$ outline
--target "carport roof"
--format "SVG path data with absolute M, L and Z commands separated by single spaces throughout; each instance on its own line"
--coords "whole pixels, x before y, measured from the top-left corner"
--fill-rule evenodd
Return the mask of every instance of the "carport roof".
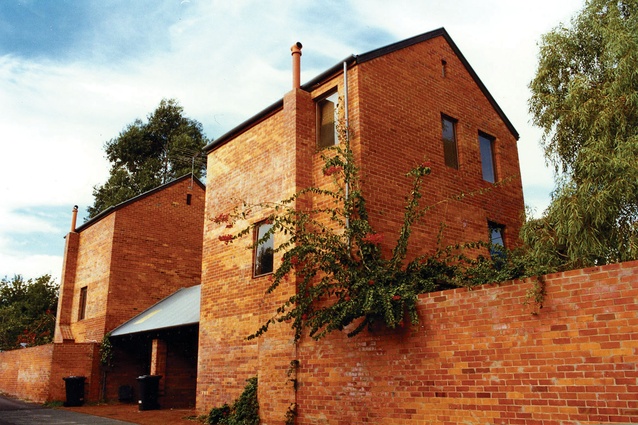
M 199 323 L 201 284 L 186 288 L 182 288 L 113 330 L 110 336 L 118 336 L 143 332 L 189 325 Z

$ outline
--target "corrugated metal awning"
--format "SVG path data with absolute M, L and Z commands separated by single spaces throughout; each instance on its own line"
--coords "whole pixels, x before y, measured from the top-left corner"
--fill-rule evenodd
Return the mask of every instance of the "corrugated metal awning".
M 114 329 L 111 333 L 112 336 L 118 336 L 149 331 L 188 325 L 199 323 L 201 285 L 198 285 L 181 289 Z

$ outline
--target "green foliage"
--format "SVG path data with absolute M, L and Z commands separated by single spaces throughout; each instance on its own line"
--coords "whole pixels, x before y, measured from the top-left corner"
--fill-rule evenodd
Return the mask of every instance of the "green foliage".
M 530 248 L 530 253 L 552 267 L 562 269 L 609 263 L 637 258 L 638 252 L 638 165 L 638 4 L 634 1 L 589 0 L 582 11 L 572 19 L 570 27 L 560 26 L 544 36 L 541 43 L 537 73 L 530 85 L 532 96 L 529 103 L 535 124 L 543 129 L 542 145 L 548 162 L 552 164 L 556 173 L 557 186 L 552 196 L 552 202 L 542 218 L 528 221 L 520 235 Z
M 100 365 L 107 367 L 112 367 L 113 357 L 113 347 L 110 339 L 111 335 L 110 332 L 105 334 L 101 343 L 99 347 L 100 361 Z
M 113 206 L 184 175 L 194 172 L 195 176 L 199 178 L 205 173 L 205 157 L 202 153 L 202 148 L 209 142 L 203 133 L 202 125 L 196 121 L 183 116 L 183 108 L 173 99 L 169 100 L 163 99 L 153 113 L 149 115 L 146 124 L 138 119 L 124 129 L 117 138 L 108 141 L 105 145 L 106 156 L 111 164 L 110 177 L 103 185 L 94 187 L 94 205 L 88 208 L 89 217 L 93 217 L 109 207 Z
M 34 280 L 30 279 L 26 281 L 21 275 L 16 275 L 10 280 L 4 277 L 0 282 L 0 350 L 8 350 L 22 347 L 21 343 L 31 346 L 45 344 L 52 341 L 55 328 L 55 320 L 58 298 L 58 287 L 49 275 L 44 275 Z
M 290 365 L 286 373 L 288 378 L 288 382 L 291 382 L 296 395 L 298 388 L 298 383 L 297 376 L 300 365 L 299 360 L 295 359 L 290 362 Z M 285 419 L 284 424 L 287 425 L 294 425 L 298 414 L 297 409 L 297 403 L 291 403 L 288 407 L 285 414 L 284 419 Z
M 225 403 L 225 404 L 220 407 L 216 407 L 211 409 L 208 418 L 208 424 L 229 424 L 229 417 L 231 413 L 231 409 L 229 405 Z
M 297 404 L 295 403 L 291 403 L 287 409 L 286 411 L 284 424 L 287 425 L 294 425 L 296 420 L 296 418 L 298 415 L 297 408 Z
M 497 282 L 529 274 L 531 265 L 517 253 L 496 252 L 488 257 L 478 254 L 499 249 L 481 241 L 439 249 L 434 255 L 417 257 L 407 261 L 408 246 L 413 224 L 422 219 L 432 206 L 421 206 L 421 189 L 431 171 L 429 162 L 423 162 L 405 175 L 413 182 L 407 198 L 402 225 L 389 258 L 383 256 L 381 245 L 386 236 L 376 232 L 369 221 L 364 197 L 359 182 L 357 166 L 341 129 L 340 144 L 325 151 L 323 173 L 332 177 L 332 190 L 313 187 L 304 189 L 282 202 L 253 205 L 244 204 L 231 213 L 222 213 L 213 220 L 232 228 L 237 220 L 247 219 L 255 210 L 270 211 L 271 230 L 255 244 L 259 244 L 275 234 L 283 235 L 274 251 L 281 253 L 282 261 L 274 271 L 268 293 L 275 291 L 281 283 L 294 278 L 298 291 L 277 309 L 275 315 L 264 323 L 249 339 L 260 336 L 273 324 L 283 322 L 292 324 L 297 341 L 306 330 L 311 338 L 319 339 L 331 332 L 347 329 L 349 338 L 378 323 L 391 329 L 418 323 L 417 302 L 419 294 L 445 288 Z M 227 244 L 252 232 L 249 226 L 235 234 L 220 235 L 219 240 Z M 317 197 L 325 207 L 310 209 L 301 208 L 307 195 Z M 483 194 L 484 190 L 474 193 L 461 194 L 450 201 Z
M 47 408 L 55 409 L 60 408 L 64 406 L 64 402 L 60 400 L 52 400 L 54 401 L 50 401 L 43 403 L 43 406 Z
M 546 285 L 544 280 L 542 276 L 539 276 L 534 279 L 532 283 L 532 287 L 527 291 L 524 303 L 524 305 L 534 304 L 534 309 L 531 313 L 535 315 L 539 314 L 540 309 L 542 309 L 546 294 Z
M 207 423 L 212 425 L 216 424 L 225 425 L 257 425 L 260 423 L 259 416 L 259 406 L 257 397 L 258 383 L 257 376 L 246 380 L 248 382 L 239 398 L 233 403 L 232 407 L 227 404 L 211 409 L 209 414 Z

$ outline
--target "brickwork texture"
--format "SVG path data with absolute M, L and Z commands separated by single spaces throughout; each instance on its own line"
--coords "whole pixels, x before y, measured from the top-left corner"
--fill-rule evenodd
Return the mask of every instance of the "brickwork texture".
M 90 343 L 76 344 L 60 344 L 56 343 L 4 352 L 0 352 L 0 392 L 8 394 L 21 399 L 42 403 L 49 401 L 64 401 L 66 397 L 64 377 L 73 376 L 84 376 L 88 378 L 85 382 L 85 400 L 98 400 L 99 386 L 97 344 Z
M 298 385 L 299 424 L 484 424 L 562 425 L 567 424 L 638 423 L 638 261 L 550 275 L 546 279 L 547 296 L 539 315 L 531 314 L 534 308 L 522 304 L 534 280 L 508 282 L 498 285 L 487 285 L 472 291 L 458 289 L 422 295 L 419 307 L 421 326 L 392 332 L 381 329 L 349 339 L 343 334 L 335 334 L 319 342 L 305 340 L 300 343 Z M 287 378 L 280 372 L 280 381 Z
M 130 365 L 120 365 L 118 373 L 100 371 L 97 347 L 105 334 L 179 289 L 200 284 L 205 190 L 199 182 L 186 176 L 118 206 L 80 227 L 67 235 L 53 352 L 49 359 L 53 362 L 49 397 L 59 399 L 64 397 L 64 383 L 61 378 L 67 374 L 87 376 L 86 396 L 88 401 L 97 401 L 101 395 L 111 399 L 118 397 L 118 387 L 122 382 L 135 385 L 135 377 L 150 373 L 150 352 L 147 359 L 132 358 Z M 189 381 L 177 386 L 191 390 L 187 404 L 193 405 L 195 381 L 192 362 L 182 371 L 178 365 L 171 369 L 177 376 L 189 376 Z M 80 316 L 80 301 L 82 288 L 86 288 L 86 306 L 83 319 Z M 100 383 L 103 376 L 107 377 L 106 383 Z
M 433 172 L 426 183 L 422 205 L 439 205 L 428 212 L 427 220 L 414 228 L 411 256 L 434 250 L 439 238 L 444 244 L 488 239 L 487 223 L 492 220 L 505 226 L 506 244 L 514 246 L 521 223 L 524 206 L 520 179 L 516 139 L 444 37 L 436 37 L 352 66 L 347 73 L 350 144 L 361 171 L 361 178 L 373 227 L 393 241 L 402 223 L 404 196 L 409 193 L 411 180 L 404 175 L 423 161 L 431 161 Z M 296 355 L 292 332 L 284 326 L 272 327 L 267 338 L 246 341 L 246 336 L 258 329 L 297 288 L 292 279 L 270 294 L 263 295 L 270 282 L 268 276 L 253 278 L 252 270 L 251 236 L 227 245 L 218 240 L 219 236 L 265 220 L 272 210 L 255 206 L 245 221 L 230 230 L 211 221 L 217 214 L 229 212 L 240 203 L 254 204 L 279 201 L 304 188 L 312 186 L 327 188 L 333 178 L 322 175 L 322 152 L 317 150 L 316 101 L 337 89 L 343 105 L 345 98 L 343 73 L 337 72 L 311 87 L 293 90 L 285 95 L 281 106 L 212 148 L 208 155 L 208 165 L 202 277 L 202 297 L 199 346 L 197 404 L 202 410 L 231 401 L 242 391 L 246 379 L 259 374 L 260 384 L 259 394 L 265 423 L 275 423 L 282 418 L 271 412 L 285 412 L 296 395 L 290 385 L 279 377 Z M 494 136 L 498 176 L 510 182 L 501 186 L 482 181 L 478 136 L 480 131 Z M 441 135 L 441 113 L 458 119 L 457 134 L 460 166 L 458 170 L 445 167 Z M 297 200 L 298 208 L 323 208 L 328 200 L 319 196 L 310 196 Z M 462 202 L 450 200 L 464 193 L 468 195 Z M 275 244 L 280 244 L 285 236 L 276 235 Z M 442 60 L 446 61 L 446 74 L 442 73 Z M 276 253 L 275 264 L 281 259 Z

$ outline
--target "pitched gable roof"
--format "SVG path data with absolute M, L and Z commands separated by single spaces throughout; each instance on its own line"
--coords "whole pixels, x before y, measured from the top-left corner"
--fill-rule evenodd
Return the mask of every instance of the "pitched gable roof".
M 438 37 L 443 37 L 452 49 L 489 102 L 515 138 L 519 140 L 519 134 L 491 94 L 478 76 L 445 29 L 441 28 L 431 31 L 394 43 L 373 50 L 363 54 L 349 56 L 301 86 L 302 90 L 309 91 L 335 75 L 343 72 L 343 64 L 346 63 L 348 67 L 366 62 L 428 40 Z M 283 108 L 283 98 L 274 103 L 213 141 L 205 147 L 204 151 L 208 153 Z
M 76 227 L 75 231 L 79 232 L 98 222 L 105 217 L 114 212 L 141 199 L 142 199 L 183 181 L 192 178 L 195 183 L 203 190 L 205 190 L 205 186 L 198 178 L 193 176 L 190 173 L 169 182 L 148 191 L 113 206 L 107 208 L 94 217 L 88 220 L 81 225 Z

